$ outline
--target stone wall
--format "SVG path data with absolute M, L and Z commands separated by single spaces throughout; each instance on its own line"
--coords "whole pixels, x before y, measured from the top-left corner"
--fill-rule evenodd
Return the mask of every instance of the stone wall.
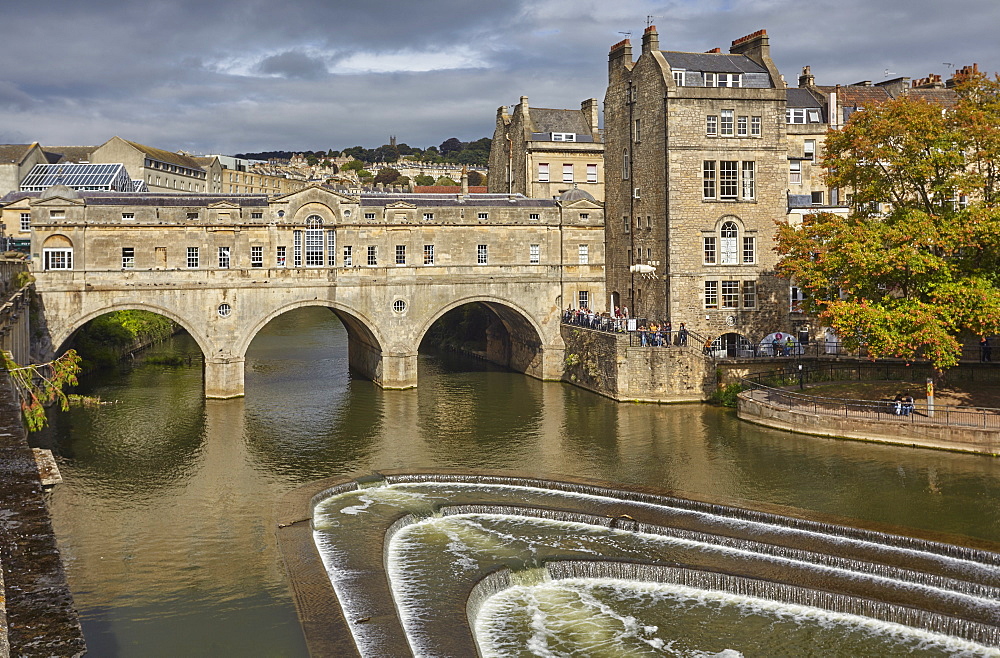
M 666 403 L 677 402 L 700 402 L 706 400 L 716 388 L 714 364 L 700 353 L 700 348 L 660 347 L 629 347 L 629 335 L 608 333 L 563 324 L 562 335 L 566 345 L 564 381 L 619 401 L 652 402 Z

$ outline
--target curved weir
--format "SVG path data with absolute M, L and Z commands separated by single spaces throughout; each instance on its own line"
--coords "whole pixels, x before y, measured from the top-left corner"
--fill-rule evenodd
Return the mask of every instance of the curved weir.
M 508 477 L 398 474 L 340 484 L 312 497 L 312 537 L 360 655 L 506 656 L 523 654 L 558 655 L 575 650 L 609 651 L 619 655 L 730 650 L 759 654 L 797 645 L 827 655 L 955 655 L 1000 655 L 1000 553 L 992 551 L 641 492 L 622 491 L 591 485 Z M 312 652 L 318 654 L 337 644 L 302 619 Z M 283 536 L 279 533 L 302 611 L 302 586 Z

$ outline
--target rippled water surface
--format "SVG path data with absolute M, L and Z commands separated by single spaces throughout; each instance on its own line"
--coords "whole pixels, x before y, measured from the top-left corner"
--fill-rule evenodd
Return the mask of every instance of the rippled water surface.
M 200 356 L 191 339 L 180 335 L 154 351 L 192 356 L 191 366 L 145 366 L 89 379 L 80 388 L 112 404 L 74 409 L 56 419 L 53 429 L 34 441 L 57 450 L 65 482 L 50 495 L 54 522 L 92 656 L 304 656 L 305 648 L 274 539 L 273 505 L 285 492 L 317 478 L 368 473 L 378 468 L 486 468 L 542 477 L 585 477 L 730 502 L 764 503 L 854 520 L 879 522 L 1000 541 L 1000 459 L 821 439 L 764 429 L 739 422 L 730 411 L 702 406 L 619 405 L 567 385 L 540 382 L 465 359 L 421 357 L 419 389 L 386 392 L 347 373 L 346 335 L 338 320 L 325 309 L 302 309 L 277 318 L 257 336 L 247 357 L 246 398 L 226 401 L 203 401 Z

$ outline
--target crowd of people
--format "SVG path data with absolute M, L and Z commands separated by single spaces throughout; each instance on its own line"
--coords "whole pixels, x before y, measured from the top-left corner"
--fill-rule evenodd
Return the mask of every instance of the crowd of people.
M 597 313 L 588 308 L 568 308 L 562 317 L 565 323 L 603 331 L 623 333 L 630 331 L 630 319 L 634 323 L 631 330 L 638 335 L 641 347 L 649 346 L 668 347 L 672 345 L 683 347 L 687 345 L 689 332 L 685 324 L 681 322 L 675 334 L 671 321 L 666 320 L 662 322 L 630 318 L 628 307 L 615 307 L 614 313 Z

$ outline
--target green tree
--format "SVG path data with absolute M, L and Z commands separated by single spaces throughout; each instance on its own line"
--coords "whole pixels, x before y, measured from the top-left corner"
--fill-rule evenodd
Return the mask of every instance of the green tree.
M 359 171 L 364 169 L 364 163 L 360 160 L 355 160 L 349 161 L 343 165 L 341 169 L 344 171 Z
M 962 338 L 1000 333 L 1000 210 L 996 205 L 995 137 L 1000 115 L 996 105 L 998 82 L 979 78 L 962 85 L 957 107 L 944 113 L 940 106 L 904 96 L 854 113 L 842 131 L 828 133 L 824 163 L 829 170 L 828 185 L 850 192 L 850 214 L 845 217 L 828 212 L 807 217 L 801 227 L 780 226 L 778 235 L 779 273 L 791 278 L 807 293 L 806 308 L 835 329 L 849 346 L 865 345 L 872 357 L 928 358 L 939 373 L 959 362 Z
M 7 371 L 19 396 L 23 418 L 29 431 L 36 432 L 47 425 L 46 406 L 57 401 L 63 411 L 68 410 L 69 403 L 63 388 L 67 386 L 77 386 L 77 376 L 80 370 L 80 358 L 74 350 L 69 350 L 61 356 L 48 363 L 25 366 L 18 365 L 6 351 L 2 351 L 3 366 Z
M 426 186 L 435 185 L 435 180 L 432 176 L 425 174 L 418 174 L 414 179 L 415 185 Z
M 471 186 L 481 186 L 485 184 L 485 180 L 483 175 L 477 171 L 468 171 L 468 184 Z
M 358 178 L 367 179 L 373 178 L 373 173 L 365 169 L 361 169 L 357 171 Z
M 441 186 L 457 186 L 460 184 L 448 176 L 441 176 L 436 180 L 435 184 Z
M 379 184 L 391 184 L 400 177 L 400 173 L 397 169 L 389 167 L 385 167 L 378 172 L 374 179 L 374 183 Z

